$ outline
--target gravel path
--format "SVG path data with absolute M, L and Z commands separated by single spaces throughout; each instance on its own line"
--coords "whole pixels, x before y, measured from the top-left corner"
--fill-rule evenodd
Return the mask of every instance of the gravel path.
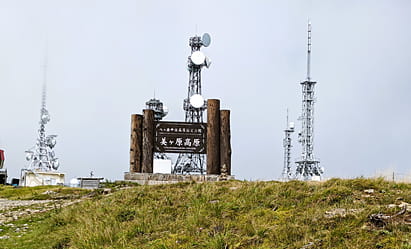
M 17 220 L 21 217 L 28 215 L 49 211 L 53 209 L 68 206 L 81 201 L 80 199 L 74 200 L 16 200 L 0 199 L 0 225 L 11 222 Z
M 43 204 L 48 203 L 53 201 L 51 200 L 16 200 L 0 199 L 0 211 L 4 211 L 10 209 L 23 206 L 29 206 L 37 204 Z

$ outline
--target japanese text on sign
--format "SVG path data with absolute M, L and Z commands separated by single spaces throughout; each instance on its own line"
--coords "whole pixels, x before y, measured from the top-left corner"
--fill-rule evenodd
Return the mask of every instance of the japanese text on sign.
M 206 154 L 206 124 L 202 123 L 194 123 L 172 122 L 157 122 L 155 125 L 155 143 L 154 150 L 155 152 L 170 153 L 195 153 Z

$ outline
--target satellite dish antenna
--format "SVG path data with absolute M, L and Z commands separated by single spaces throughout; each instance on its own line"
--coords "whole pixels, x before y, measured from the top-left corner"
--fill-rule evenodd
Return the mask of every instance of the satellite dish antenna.
M 202 42 L 203 46 L 207 47 L 209 46 L 211 42 L 211 38 L 209 34 L 208 33 L 204 33 L 202 37 Z
M 50 116 L 47 110 L 43 110 L 42 115 L 41 113 L 41 118 L 42 122 L 47 123 L 50 121 Z
M 199 94 L 195 94 L 190 97 L 190 104 L 195 108 L 199 108 L 203 106 L 204 104 L 204 98 Z
M 52 167 L 55 171 L 56 170 L 58 169 L 60 164 L 58 160 L 56 158 L 53 162 L 52 160 Z
M 205 59 L 205 65 L 208 69 L 209 68 L 211 64 L 211 60 L 207 57 Z
M 29 161 L 33 158 L 33 156 L 34 152 L 32 151 L 25 151 L 26 155 L 26 160 Z
M 201 65 L 205 62 L 205 58 L 206 58 L 204 54 L 200 51 L 196 51 L 191 54 L 191 61 L 196 65 Z

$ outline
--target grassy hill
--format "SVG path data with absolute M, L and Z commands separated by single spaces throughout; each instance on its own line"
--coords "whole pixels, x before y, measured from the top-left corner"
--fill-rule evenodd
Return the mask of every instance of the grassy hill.
M 222 248 L 404 248 L 411 248 L 411 217 L 409 211 L 380 223 L 370 223 L 370 215 L 377 214 L 393 215 L 401 211 L 404 202 L 411 203 L 411 184 L 397 184 L 380 180 L 359 179 L 347 180 L 333 179 L 323 183 L 311 183 L 295 181 L 287 182 L 254 182 L 232 181 L 212 183 L 192 183 L 152 186 L 135 186 L 117 190 L 106 196 L 97 192 L 69 192 L 76 189 L 60 189 L 52 192 L 62 191 L 71 200 L 81 198 L 79 202 L 67 206 L 61 205 L 47 211 L 25 216 L 12 222 L 12 228 L 7 224 L 0 224 L 0 237 L 6 235 L 10 238 L 0 240 L 0 248 L 99 248 Z M 0 192 L 0 198 L 20 198 L 12 195 L 13 190 L 2 188 Z M 26 194 L 22 199 L 31 198 Z

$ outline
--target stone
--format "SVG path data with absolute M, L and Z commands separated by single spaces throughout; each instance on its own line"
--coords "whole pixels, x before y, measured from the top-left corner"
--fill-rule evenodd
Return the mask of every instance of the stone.
M 326 210 L 324 217 L 327 218 L 333 218 L 338 216 L 339 217 L 346 217 L 346 215 L 358 213 L 359 212 L 363 210 L 359 209 L 347 209 L 349 210 L 342 208 L 338 208 L 333 210 L 327 211 Z
M 113 191 L 109 188 L 104 188 L 103 190 L 103 194 L 109 194 Z
M 403 208 L 404 208 L 409 212 L 411 212 L 411 204 L 404 202 L 400 202 L 402 203 L 398 205 L 398 207 Z
M 49 195 L 56 194 L 56 192 L 49 190 L 46 191 L 41 194 L 44 194 Z
M 333 210 L 327 211 L 326 211 L 324 216 L 326 217 L 324 218 L 333 218 L 337 216 L 345 217 L 347 212 L 346 213 L 346 209 L 342 208 L 338 208 Z

